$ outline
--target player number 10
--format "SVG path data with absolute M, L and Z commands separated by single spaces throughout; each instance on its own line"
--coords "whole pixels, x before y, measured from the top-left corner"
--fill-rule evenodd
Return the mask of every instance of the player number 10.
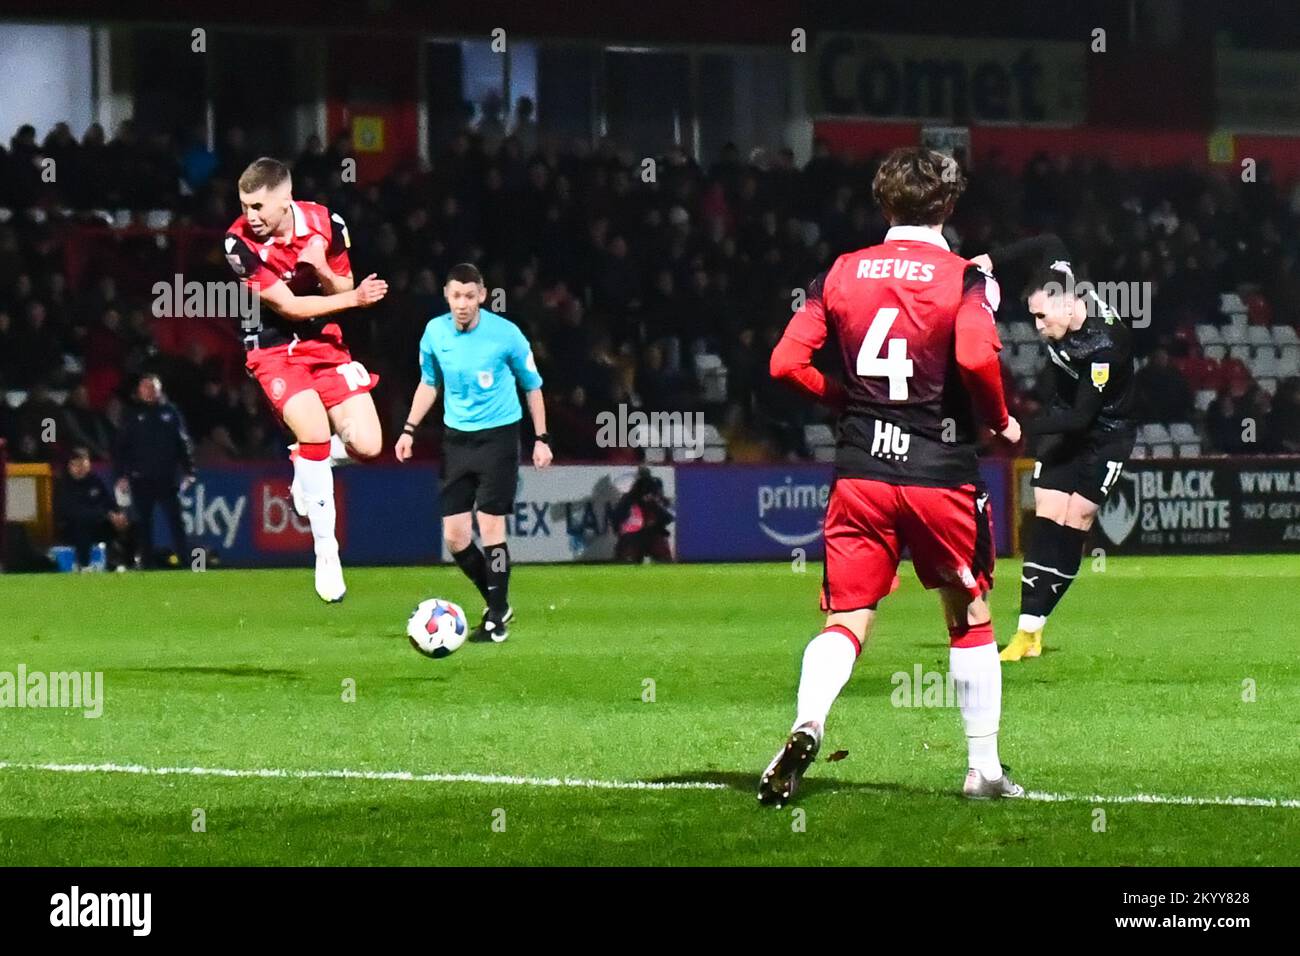
M 336 371 L 343 377 L 349 391 L 356 391 L 364 387 L 369 381 L 369 372 L 359 360 L 343 364 L 336 367 Z
M 889 338 L 887 356 L 881 357 L 881 350 L 889 331 L 898 315 L 900 309 L 892 307 L 878 309 L 868 329 L 857 356 L 856 371 L 858 375 L 866 377 L 886 377 L 889 382 L 889 399 L 893 401 L 908 399 L 908 380 L 914 373 L 914 362 L 906 357 L 907 343 L 904 337 Z

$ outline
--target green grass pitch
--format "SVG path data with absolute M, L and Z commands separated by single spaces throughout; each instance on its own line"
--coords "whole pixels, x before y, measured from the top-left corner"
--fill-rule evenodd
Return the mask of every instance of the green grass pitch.
M 775 812 L 755 804 L 755 780 L 790 726 L 801 649 L 821 622 L 816 603 L 820 564 L 796 574 L 789 565 L 518 567 L 511 585 L 518 617 L 504 646 L 469 645 L 441 662 L 416 655 L 403 636 L 404 619 L 419 599 L 436 595 L 460 602 L 475 619 L 482 605 L 455 568 L 351 569 L 347 601 L 331 608 L 316 600 L 308 570 L 0 577 L 0 671 L 102 671 L 105 709 L 98 719 L 59 709 L 0 709 L 0 864 L 206 864 L 495 865 L 541 864 L 1236 865 L 1300 863 L 1300 783 L 1295 774 L 1300 671 L 1296 650 L 1300 568 L 1295 556 L 1204 558 L 1111 558 L 1104 572 L 1085 568 L 1049 626 L 1044 658 L 1004 667 L 1003 759 L 1039 800 L 972 805 L 956 796 L 965 770 L 964 741 L 956 709 L 894 707 L 894 673 L 947 671 L 947 640 L 935 599 L 903 568 L 903 587 L 883 605 L 875 634 L 831 716 L 827 740 L 797 804 Z M 1001 643 L 1015 630 L 1019 562 L 1005 560 L 992 599 Z M 103 765 L 269 772 L 265 777 L 109 772 Z M 443 776 L 432 779 L 334 778 L 311 775 L 342 770 Z M 574 781 L 684 783 L 679 789 L 615 789 L 580 786 Z M 1215 805 L 1214 798 L 1265 798 L 1275 805 Z M 1188 802 L 1130 802 L 1141 796 Z

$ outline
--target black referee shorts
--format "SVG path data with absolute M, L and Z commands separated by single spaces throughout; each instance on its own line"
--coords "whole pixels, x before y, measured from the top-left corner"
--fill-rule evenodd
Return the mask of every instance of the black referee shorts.
M 518 480 L 520 453 L 519 422 L 507 425 L 475 431 L 463 431 L 447 427 L 444 433 L 441 490 L 443 517 L 475 510 L 492 515 L 513 514 Z
M 1076 493 L 1093 503 L 1101 504 L 1113 488 L 1133 450 L 1136 434 L 1131 428 L 1117 431 L 1094 431 L 1081 435 L 1055 435 L 1041 451 L 1034 467 L 1032 482 L 1034 487 L 1060 491 L 1070 494 Z

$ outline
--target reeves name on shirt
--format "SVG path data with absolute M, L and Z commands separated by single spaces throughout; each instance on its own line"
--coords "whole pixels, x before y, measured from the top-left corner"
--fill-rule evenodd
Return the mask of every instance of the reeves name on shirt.
M 934 274 L 934 264 L 905 259 L 887 258 L 861 260 L 857 266 L 856 279 L 886 279 L 891 278 L 907 281 L 931 282 Z

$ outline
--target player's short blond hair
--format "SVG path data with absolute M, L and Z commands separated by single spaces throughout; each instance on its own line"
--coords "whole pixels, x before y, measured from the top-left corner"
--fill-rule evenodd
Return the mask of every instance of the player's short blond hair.
M 271 157 L 262 157 L 252 162 L 239 177 L 238 188 L 241 193 L 253 193 L 264 187 L 273 189 L 290 179 L 290 168 L 284 163 Z

